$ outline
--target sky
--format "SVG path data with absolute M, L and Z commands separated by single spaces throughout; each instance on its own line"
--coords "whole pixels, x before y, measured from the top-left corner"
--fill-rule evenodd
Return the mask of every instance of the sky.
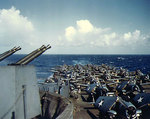
M 43 45 L 47 45 L 49 44 L 53 47 L 47 51 L 46 50 L 46 54 L 150 54 L 150 0 L 1 0 L 0 3 L 0 54 L 16 46 L 19 46 L 23 49 L 17 52 L 20 54 L 27 54 Z

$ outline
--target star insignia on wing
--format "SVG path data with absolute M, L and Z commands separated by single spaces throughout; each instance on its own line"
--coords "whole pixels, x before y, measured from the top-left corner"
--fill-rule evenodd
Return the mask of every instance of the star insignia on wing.
M 142 97 L 140 97 L 137 101 L 138 103 L 142 102 L 144 98 Z
M 104 99 L 103 99 L 98 103 L 98 107 L 102 106 L 104 102 Z

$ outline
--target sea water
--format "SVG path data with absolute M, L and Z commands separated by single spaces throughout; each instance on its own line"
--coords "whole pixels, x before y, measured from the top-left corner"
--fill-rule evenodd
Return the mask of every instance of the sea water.
M 33 65 L 36 67 L 36 74 L 38 79 L 45 79 L 52 75 L 51 68 L 55 68 L 57 66 L 66 64 L 67 65 L 74 65 L 79 64 L 84 65 L 89 64 L 93 64 L 97 65 L 106 64 L 117 67 L 122 67 L 130 71 L 134 71 L 138 69 L 142 71 L 145 74 L 150 72 L 150 55 L 42 55 L 40 56 L 32 61 L 32 62 L 28 64 Z M 16 54 L 7 58 L 0 62 L 0 66 L 3 66 L 9 64 L 14 63 L 25 56 L 27 55 L 16 55 Z

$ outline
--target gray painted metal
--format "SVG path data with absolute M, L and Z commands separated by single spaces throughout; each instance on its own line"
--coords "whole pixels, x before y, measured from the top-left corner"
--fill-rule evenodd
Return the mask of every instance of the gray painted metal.
M 58 92 L 59 86 L 58 87 L 57 83 L 50 83 L 46 84 L 40 84 L 39 87 L 40 91 L 50 92 L 54 93 Z
M 35 72 L 35 68 L 32 66 L 1 66 L 0 69 L 0 81 L 1 79 L 0 88 L 0 119 L 11 119 L 12 117 L 16 119 L 29 119 L 41 114 L 40 98 L 39 93 L 39 89 L 37 85 L 37 81 Z M 25 108 L 24 106 L 25 104 Z M 25 113 L 25 117 L 24 115 Z
M 64 84 L 64 85 L 57 83 L 42 83 L 44 84 L 40 84 L 39 87 L 40 91 L 50 92 L 53 93 L 57 93 L 63 96 L 68 98 L 70 95 L 69 96 L 70 91 L 70 87 L 69 84 L 67 85 Z

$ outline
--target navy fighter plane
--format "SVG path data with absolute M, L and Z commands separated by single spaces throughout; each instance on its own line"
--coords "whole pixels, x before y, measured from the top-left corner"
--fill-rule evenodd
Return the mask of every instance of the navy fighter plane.
M 87 101 L 91 101 L 89 102 L 93 101 L 94 103 L 95 99 L 96 101 L 99 96 L 106 96 L 108 91 L 109 91 L 109 90 L 106 85 L 104 85 L 100 83 L 92 83 L 94 84 L 89 84 L 86 89 L 87 94 L 89 95 Z
M 131 102 L 129 102 L 122 100 L 122 98 L 115 96 L 100 96 L 96 101 L 94 105 L 95 105 L 95 107 L 99 109 L 100 113 L 100 117 L 108 119 L 138 119 L 140 116 L 142 112 L 140 111 L 142 110 L 138 110 Z
M 145 107 L 150 107 L 150 93 L 140 93 L 136 95 L 135 96 L 132 101 L 136 106 L 137 108 L 141 109 Z
M 150 93 L 140 93 L 138 94 L 133 98 L 132 102 L 137 108 L 142 110 L 142 118 L 146 118 L 144 117 L 149 118 L 150 116 Z
M 141 91 L 141 90 L 137 84 L 131 81 L 123 81 L 119 84 L 118 85 L 116 88 L 116 90 L 118 94 L 118 96 L 122 97 L 124 100 L 129 101 L 135 96 L 135 94 L 142 92 Z

